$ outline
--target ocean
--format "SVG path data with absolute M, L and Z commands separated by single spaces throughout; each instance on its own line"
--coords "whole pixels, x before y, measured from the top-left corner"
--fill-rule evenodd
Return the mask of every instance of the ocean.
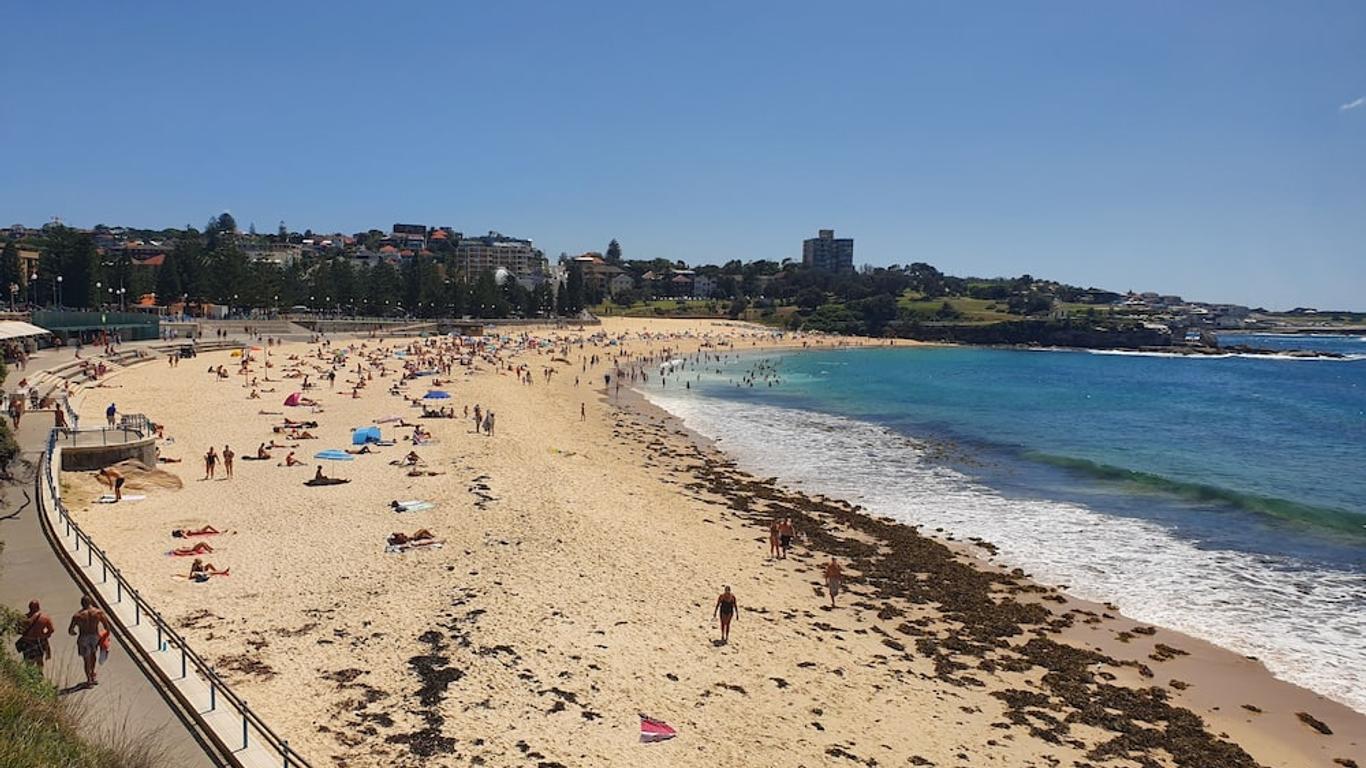
M 1344 360 L 1231 357 L 1206 358 L 1068 350 L 1023 350 L 968 347 L 851 349 L 732 355 L 720 362 L 697 363 L 641 388 L 647 397 L 708 437 L 756 474 L 865 505 L 869 513 L 996 543 L 1002 560 L 1086 599 L 1115 602 L 1131 617 L 1183 631 L 1263 661 L 1273 673 L 1366 712 L 1366 340 L 1360 337 L 1239 335 L 1224 340 L 1262 348 L 1306 348 L 1348 355 Z

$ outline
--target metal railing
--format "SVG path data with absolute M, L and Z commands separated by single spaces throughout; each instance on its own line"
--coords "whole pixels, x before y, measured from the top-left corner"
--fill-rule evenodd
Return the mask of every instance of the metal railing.
M 50 498 L 67 537 L 74 537 L 74 550 L 78 555 L 83 546 L 86 554 L 86 567 L 93 568 L 97 562 L 101 570 L 101 584 L 114 581 L 116 592 L 115 604 L 122 604 L 124 600 L 132 600 L 134 608 L 134 626 L 140 626 L 145 621 L 153 623 L 157 636 L 157 653 L 179 648 L 181 679 L 186 679 L 191 668 L 209 685 L 209 711 L 216 711 L 220 705 L 225 705 L 240 715 L 242 724 L 240 750 L 246 750 L 249 744 L 249 734 L 252 727 L 271 749 L 281 756 L 283 768 L 312 768 L 310 764 L 249 707 L 247 701 L 234 692 L 207 661 L 189 647 L 188 643 L 138 592 L 84 530 L 73 519 L 61 500 L 52 464 L 52 458 L 57 447 L 60 433 L 71 431 L 54 428 L 50 434 L 40 470 Z M 40 492 L 37 499 L 41 514 L 46 514 L 44 495 Z M 191 707 L 204 729 L 212 731 L 211 727 L 200 718 L 198 709 Z
M 58 428 L 53 431 L 61 433 L 60 441 L 65 447 L 85 447 L 97 445 L 119 445 L 143 439 L 146 434 L 143 430 L 126 426 L 83 429 Z

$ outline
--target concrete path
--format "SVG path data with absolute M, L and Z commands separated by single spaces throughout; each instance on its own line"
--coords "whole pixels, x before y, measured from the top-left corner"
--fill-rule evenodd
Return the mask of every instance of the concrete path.
M 99 671 L 100 686 L 89 689 L 80 688 L 84 675 L 72 639 L 64 633 L 71 614 L 78 610 L 81 591 L 60 562 L 41 530 L 34 495 L 33 471 L 53 424 L 51 413 L 27 413 L 16 436 L 29 466 L 17 483 L 4 485 L 0 509 L 0 540 L 5 544 L 0 556 L 0 602 L 23 611 L 30 599 L 37 599 L 54 620 L 58 633 L 53 639 L 53 657 L 48 663 L 45 674 L 60 688 L 68 701 L 78 703 L 84 713 L 80 727 L 93 739 L 139 742 L 153 738 L 164 751 L 166 767 L 205 768 L 216 765 L 118 641 Z M 12 643 L 4 652 L 13 653 Z

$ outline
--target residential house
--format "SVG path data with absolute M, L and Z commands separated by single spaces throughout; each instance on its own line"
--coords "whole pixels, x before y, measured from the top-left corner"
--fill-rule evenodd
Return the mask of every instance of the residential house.
M 612 277 L 608 283 L 608 290 L 611 295 L 616 296 L 635 288 L 635 279 L 628 273 L 624 271 Z
M 697 275 L 694 279 L 692 289 L 693 295 L 698 298 L 709 299 L 715 295 L 717 288 L 717 284 L 715 279 L 706 275 Z
M 585 288 L 591 292 L 603 295 L 609 293 L 609 284 L 614 277 L 623 273 L 622 269 L 605 262 L 601 255 L 594 251 L 572 258 L 572 266 L 580 270 L 582 274 Z

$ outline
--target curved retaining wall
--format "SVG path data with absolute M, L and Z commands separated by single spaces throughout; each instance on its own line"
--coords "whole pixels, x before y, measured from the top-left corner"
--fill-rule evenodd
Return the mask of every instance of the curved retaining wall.
M 113 432 L 102 442 L 97 442 L 93 435 L 89 444 L 64 444 L 60 452 L 60 471 L 95 471 L 129 459 L 135 459 L 150 468 L 157 468 L 158 450 L 154 437 L 126 439 L 120 430 L 100 430 L 100 432 Z M 71 436 L 93 434 L 89 432 L 66 433 Z M 64 438 L 58 438 L 61 443 Z

